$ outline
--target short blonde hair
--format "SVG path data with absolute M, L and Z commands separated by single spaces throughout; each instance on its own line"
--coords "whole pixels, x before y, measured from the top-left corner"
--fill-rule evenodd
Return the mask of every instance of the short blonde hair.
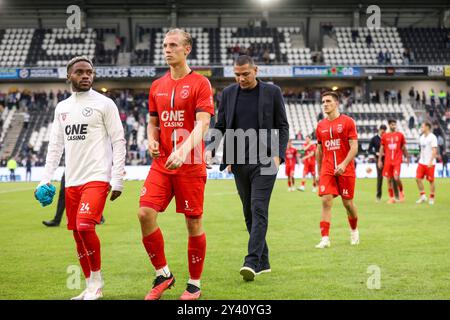
M 168 31 L 165 36 L 175 34 L 180 34 L 183 36 L 184 40 L 184 45 L 188 45 L 192 47 L 193 45 L 193 40 L 191 35 L 187 32 L 182 29 L 178 28 L 175 28 Z

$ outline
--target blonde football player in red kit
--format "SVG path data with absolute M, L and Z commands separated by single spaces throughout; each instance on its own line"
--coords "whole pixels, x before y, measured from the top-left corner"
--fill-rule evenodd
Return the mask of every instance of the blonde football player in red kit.
M 186 60 L 192 49 L 193 42 L 190 34 L 180 29 L 173 29 L 166 34 L 163 44 L 165 57 L 171 71 L 152 83 L 149 95 L 149 105 L 150 119 L 148 127 L 149 151 L 154 160 L 141 192 L 140 201 L 139 218 L 141 225 L 144 246 L 156 271 L 156 276 L 152 288 L 145 298 L 147 300 L 158 300 L 165 290 L 173 286 L 175 279 L 169 269 L 164 250 L 164 239 L 157 222 L 158 213 L 164 212 L 174 196 L 176 200 L 176 212 L 184 214 L 188 233 L 188 263 L 190 277 L 185 291 L 179 299 L 186 300 L 195 300 L 200 298 L 200 282 L 206 251 L 206 238 L 202 223 L 204 192 L 206 180 L 206 165 L 203 155 L 204 144 L 203 138 L 209 127 L 211 115 L 214 115 L 214 109 L 211 86 L 207 78 L 190 70 Z
M 406 146 L 406 140 L 403 134 L 396 129 L 396 120 L 390 119 L 388 121 L 390 132 L 387 132 L 382 136 L 379 154 L 381 159 L 384 155 L 384 165 L 379 159 L 378 164 L 379 168 L 383 168 L 383 176 L 387 178 L 389 197 L 388 203 L 394 204 L 397 201 L 403 202 L 405 198 L 403 190 L 403 186 L 400 178 L 402 159 L 404 154 L 407 163 L 409 163 L 409 158 Z M 394 180 L 398 189 L 399 199 L 394 199 Z
M 353 202 L 356 176 L 355 170 L 354 159 L 358 151 L 358 144 L 356 126 L 353 119 L 345 115 L 340 114 L 339 109 L 339 97 L 337 93 L 333 92 L 326 92 L 322 94 L 322 102 L 323 112 L 327 115 L 324 119 L 318 123 L 316 131 L 317 141 L 317 150 L 316 155 L 319 174 L 319 195 L 322 201 L 322 218 L 320 225 L 322 238 L 320 242 L 316 247 L 321 249 L 331 246 L 329 234 L 331 219 L 331 211 L 334 198 L 340 195 L 348 216 L 348 220 L 351 228 L 351 245 L 355 245 L 359 244 L 359 232 L 357 228 L 357 223 L 358 219 L 357 210 Z
M 289 139 L 286 151 L 285 162 L 285 173 L 288 178 L 288 192 L 295 191 L 295 181 L 294 177 L 295 171 L 295 166 L 299 157 L 298 152 L 296 148 L 292 146 L 292 141 L 290 140 Z
M 315 157 L 316 149 L 316 145 L 311 141 L 311 136 L 307 135 L 305 140 L 305 144 L 303 145 L 303 149 L 305 153 L 303 157 L 300 159 L 303 163 L 304 167 L 303 172 L 303 177 L 301 185 L 298 189 L 301 191 L 305 191 L 306 178 L 308 174 L 311 174 L 313 182 L 313 187 L 312 192 L 316 192 L 316 161 Z

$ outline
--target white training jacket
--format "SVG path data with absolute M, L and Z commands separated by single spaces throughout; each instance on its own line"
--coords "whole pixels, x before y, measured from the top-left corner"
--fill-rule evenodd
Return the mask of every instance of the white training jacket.
M 110 98 L 106 97 L 92 89 L 85 92 L 75 92 L 68 98 L 58 103 L 55 110 L 55 115 L 50 136 L 46 160 L 44 176 L 39 185 L 50 182 L 59 164 L 63 152 L 65 149 L 65 175 L 66 187 L 79 186 L 92 181 L 100 181 L 109 182 L 113 190 L 122 191 L 125 172 L 126 143 L 124 133 L 117 106 Z

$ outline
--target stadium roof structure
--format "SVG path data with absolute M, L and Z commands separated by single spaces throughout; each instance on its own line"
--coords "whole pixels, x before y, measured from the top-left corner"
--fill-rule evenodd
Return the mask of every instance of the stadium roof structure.
M 367 0 L 340 0 L 339 2 L 327 0 L 219 0 L 113 0 L 61 0 L 57 1 L 51 0 L 0 0 L 0 11 L 7 9 L 50 9 L 65 8 L 71 5 L 78 5 L 83 8 L 88 9 L 108 8 L 137 9 L 141 8 L 154 9 L 169 9 L 174 5 L 180 10 L 197 10 L 218 9 L 223 10 L 239 8 L 245 10 L 260 9 L 262 5 L 266 6 L 272 10 L 279 8 L 287 9 L 326 8 L 366 7 L 373 4 L 373 1 Z M 429 0 L 425 1 L 421 0 L 377 0 L 376 5 L 386 8 L 429 8 L 431 7 L 450 8 L 449 2 L 445 0 Z

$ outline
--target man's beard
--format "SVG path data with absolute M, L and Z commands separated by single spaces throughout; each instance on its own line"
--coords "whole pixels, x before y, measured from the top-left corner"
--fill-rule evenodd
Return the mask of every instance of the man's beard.
M 77 84 L 73 83 L 72 84 L 74 91 L 79 92 L 86 92 L 90 90 L 92 86 L 92 84 L 87 88 L 82 87 Z

